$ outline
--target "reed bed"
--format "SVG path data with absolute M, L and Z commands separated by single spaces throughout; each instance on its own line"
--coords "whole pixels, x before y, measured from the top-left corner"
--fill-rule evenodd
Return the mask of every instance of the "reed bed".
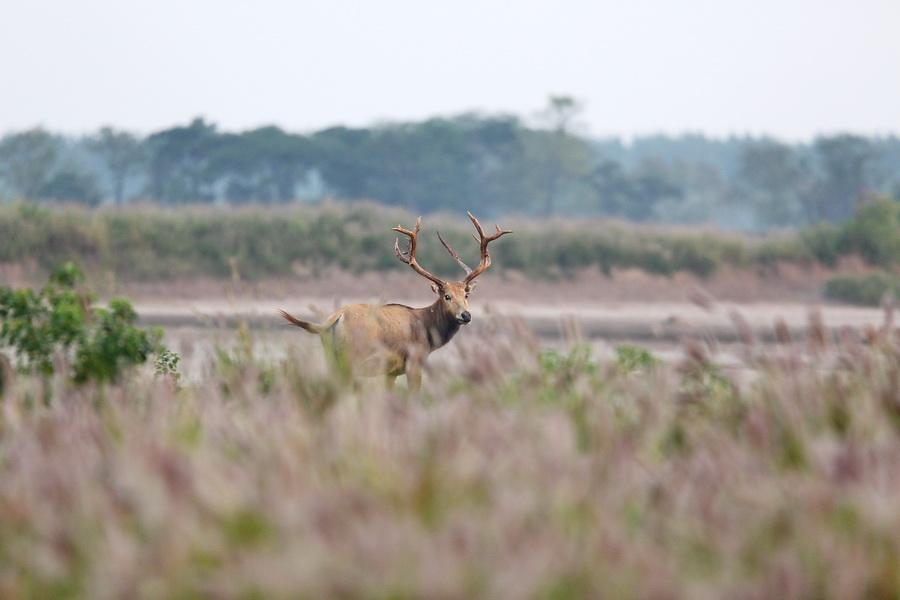
M 0 205 L 0 264 L 21 265 L 31 270 L 50 271 L 63 261 L 74 260 L 96 279 L 112 277 L 122 281 L 170 281 L 174 278 L 208 277 L 226 280 L 236 275 L 250 279 L 292 276 L 299 271 L 317 273 L 337 268 L 355 273 L 403 270 L 403 265 L 394 257 L 392 227 L 399 223 L 412 227 L 416 216 L 394 208 L 363 203 L 232 208 L 196 207 L 165 208 L 151 205 L 125 208 L 88 210 L 73 206 L 49 208 L 31 204 Z M 509 217 L 500 221 L 517 232 L 493 248 L 498 268 L 524 272 L 533 277 L 553 278 L 587 269 L 637 269 L 660 275 L 687 272 L 706 277 L 722 266 L 746 268 L 763 267 L 781 260 L 809 263 L 816 259 L 796 236 L 774 236 L 765 240 L 710 230 L 635 225 L 608 220 L 554 220 L 549 222 Z M 477 258 L 477 245 L 471 241 L 472 226 L 465 218 L 436 215 L 425 218 L 424 229 L 430 241 L 422 246 L 421 259 L 441 273 L 457 273 L 459 269 L 431 232 L 437 228 L 467 260 Z
M 286 358 L 268 361 L 254 354 L 250 341 L 220 350 L 200 373 L 177 380 L 137 370 L 117 384 L 91 388 L 21 375 L 8 382 L 0 407 L 0 597 L 7 598 L 825 598 L 894 598 L 900 595 L 900 341 L 889 317 L 882 329 L 831 337 L 813 316 L 809 335 L 797 340 L 781 329 L 778 344 L 763 349 L 745 334 L 745 370 L 735 374 L 716 367 L 714 352 L 699 342 L 686 342 L 683 361 L 665 364 L 637 348 L 621 348 L 616 360 L 596 361 L 577 343 L 565 352 L 544 351 L 513 321 L 446 351 L 460 354 L 451 365 L 428 373 L 422 394 L 384 390 L 376 380 L 344 386 L 330 377 L 303 348 L 290 349 Z

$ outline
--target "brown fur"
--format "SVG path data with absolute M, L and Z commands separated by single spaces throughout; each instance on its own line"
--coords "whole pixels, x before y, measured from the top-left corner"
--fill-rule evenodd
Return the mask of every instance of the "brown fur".
M 432 286 L 440 297 L 428 307 L 414 308 L 398 304 L 375 305 L 367 304 L 355 304 L 342 307 L 320 324 L 303 321 L 282 310 L 282 315 L 288 322 L 309 332 L 320 335 L 330 361 L 334 367 L 346 366 L 351 375 L 372 376 L 382 374 L 387 375 L 389 386 L 397 376 L 406 374 L 411 390 L 420 386 L 422 365 L 430 353 L 450 341 L 462 325 L 459 318 L 468 308 L 466 285 L 460 282 L 444 282 L 442 287 Z
M 489 243 L 510 232 L 497 226 L 494 234 L 486 235 L 478 220 L 469 211 L 468 215 L 476 230 L 482 259 L 476 269 L 470 269 L 446 241 L 438 234 L 440 241 L 467 274 L 462 282 L 449 282 L 435 276 L 420 265 L 416 257 L 417 243 L 421 225 L 421 216 L 417 220 L 413 230 L 398 226 L 392 229 L 408 238 L 408 248 L 405 252 L 400 249 L 399 240 L 395 241 L 394 247 L 397 258 L 432 283 L 432 290 L 439 295 L 437 301 L 428 307 L 414 308 L 398 304 L 377 305 L 359 304 L 345 306 L 339 309 L 321 324 L 303 321 L 282 310 L 281 314 L 288 322 L 309 332 L 319 335 L 333 368 L 346 376 L 385 374 L 390 388 L 398 375 L 406 374 L 410 389 L 418 389 L 421 384 L 421 371 L 425 360 L 431 352 L 449 342 L 462 325 L 472 320 L 468 310 L 468 294 L 475 288 L 474 280 L 492 264 L 488 250 Z

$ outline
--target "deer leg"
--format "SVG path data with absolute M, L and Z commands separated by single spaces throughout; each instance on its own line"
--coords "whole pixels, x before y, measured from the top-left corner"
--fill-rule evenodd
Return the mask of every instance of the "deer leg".
M 422 369 L 421 364 L 414 362 L 408 362 L 406 368 L 406 373 L 409 392 L 416 392 L 421 389 L 422 375 Z
M 397 376 L 389 374 L 385 378 L 385 386 L 388 391 L 394 390 L 395 385 Z

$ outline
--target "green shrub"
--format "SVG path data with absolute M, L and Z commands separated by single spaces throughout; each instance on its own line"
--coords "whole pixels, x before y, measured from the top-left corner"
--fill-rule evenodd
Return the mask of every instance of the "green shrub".
M 701 277 L 709 277 L 722 262 L 718 245 L 706 237 L 706 236 L 692 238 L 684 237 L 671 240 L 671 258 L 674 270 L 683 270 L 691 272 Z
M 590 347 L 586 345 L 574 345 L 567 354 L 554 349 L 544 349 L 539 356 L 539 363 L 544 374 L 551 377 L 569 380 L 581 375 L 593 375 L 596 371 L 596 365 L 592 359 Z
M 51 275 L 47 284 L 40 290 L 0 287 L 0 345 L 13 348 L 20 370 L 47 376 L 52 375 L 61 357 L 70 368 L 73 381 L 114 381 L 126 367 L 144 363 L 151 354 L 164 352 L 160 330 L 145 330 L 135 326 L 137 315 L 126 299 L 112 299 L 108 308 L 94 308 L 92 295 L 78 287 L 85 277 L 73 263 L 66 263 Z M 177 366 L 169 357 L 167 364 Z
M 900 297 L 900 276 L 884 273 L 876 273 L 865 275 L 845 275 L 834 277 L 827 281 L 825 289 L 825 297 L 829 299 L 864 306 L 876 306 L 880 305 L 886 294 L 892 294 L 896 297 Z
M 620 345 L 615 348 L 616 360 L 617 366 L 623 371 L 627 373 L 648 371 L 658 365 L 659 360 L 648 350 L 639 346 L 629 345 Z
M 820 224 L 802 231 L 799 236 L 801 246 L 808 254 L 810 258 L 828 266 L 834 266 L 843 253 L 841 240 L 842 234 L 840 230 L 831 224 Z
M 883 267 L 889 267 L 900 263 L 900 203 L 885 199 L 879 199 L 863 205 L 854 217 L 843 226 L 841 236 L 841 248 L 843 254 L 857 253 L 870 264 Z

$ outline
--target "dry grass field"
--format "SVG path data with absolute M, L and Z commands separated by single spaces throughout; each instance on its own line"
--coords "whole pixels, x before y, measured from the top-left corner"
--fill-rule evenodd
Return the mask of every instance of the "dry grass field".
M 264 355 L 247 327 L 191 366 L 180 382 L 142 370 L 109 387 L 75 387 L 64 379 L 16 378 L 0 404 L 0 598 L 583 598 L 896 598 L 900 592 L 900 458 L 900 341 L 890 321 L 855 335 L 835 335 L 815 324 L 802 338 L 782 330 L 773 345 L 742 344 L 740 354 L 751 376 L 734 377 L 719 367 L 702 341 L 688 341 L 679 359 L 661 362 L 628 347 L 601 359 L 579 345 L 548 351 L 519 322 L 498 320 L 461 338 L 451 361 L 436 361 L 420 395 L 384 391 L 376 380 L 345 388 L 325 373 L 315 344 L 287 344 L 279 357 Z

